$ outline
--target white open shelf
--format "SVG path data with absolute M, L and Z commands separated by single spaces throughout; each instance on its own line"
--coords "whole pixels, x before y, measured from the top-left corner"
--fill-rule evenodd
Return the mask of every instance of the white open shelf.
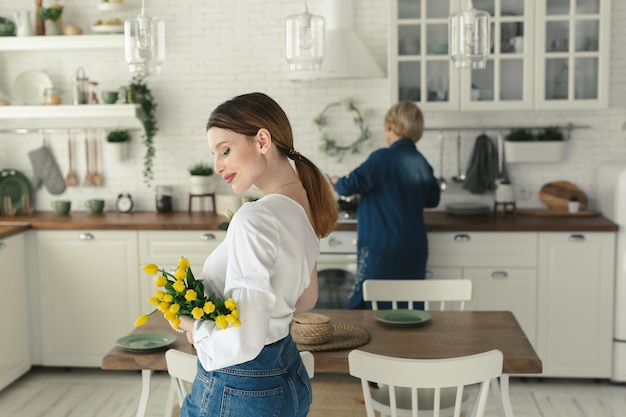
M 124 48 L 124 34 L 86 34 L 83 35 L 36 36 L 20 37 L 9 36 L 0 37 L 0 51 L 16 51 L 39 50 L 84 49 L 91 49 Z

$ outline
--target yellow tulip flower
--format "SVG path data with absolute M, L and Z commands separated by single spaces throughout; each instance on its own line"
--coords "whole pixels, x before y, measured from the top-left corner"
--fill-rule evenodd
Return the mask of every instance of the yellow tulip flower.
M 170 310 L 166 310 L 168 311 L 164 312 L 164 318 L 169 321 L 171 321 L 175 318 L 177 317 L 176 313 L 170 311 Z
M 231 315 L 236 319 L 240 318 L 239 317 L 239 310 L 234 309 L 234 310 L 231 311 L 230 315 Z
M 186 274 L 185 270 L 179 268 L 175 271 L 174 276 L 177 280 L 182 280 L 186 278 Z
M 157 290 L 155 293 L 155 297 L 159 299 L 159 300 L 163 300 L 165 295 L 165 292 L 161 290 Z
M 165 302 L 161 302 L 160 304 L 159 302 L 158 309 L 159 311 L 164 312 L 168 310 L 169 308 L 169 303 Z
M 178 261 L 178 268 L 184 270 L 188 270 L 186 269 L 190 268 L 190 264 L 188 259 L 184 257 L 181 257 Z
M 169 311 L 173 313 L 178 313 L 178 312 L 180 309 L 180 305 L 178 304 L 173 304 L 169 306 Z
M 228 324 L 224 315 L 219 315 L 221 316 L 216 317 L 215 322 L 217 328 L 222 329 L 222 330 L 227 328 Z
M 166 277 L 164 276 L 158 276 L 155 280 L 155 285 L 158 287 L 165 287 L 167 283 L 168 282 Z
M 216 307 L 215 306 L 211 301 L 207 301 L 204 305 L 203 309 L 205 313 L 210 314 L 215 311 Z
M 173 319 L 172 319 L 170 324 L 172 328 L 172 329 L 176 330 L 180 325 L 181 320 L 179 319 L 181 318 L 177 317 Z
M 144 324 L 148 321 L 149 317 L 149 316 L 144 314 L 138 317 L 135 322 L 135 326 L 140 326 Z
M 159 269 L 157 265 L 152 263 L 153 264 L 148 264 L 143 267 L 143 271 L 147 273 L 148 274 L 153 275 L 157 273 L 158 273 Z
M 158 305 L 160 301 L 157 297 L 150 297 L 148 301 L 149 301 L 150 304 L 154 305 Z
M 199 307 L 195 307 L 191 312 L 193 318 L 197 320 L 202 318 L 204 314 L 204 313 L 203 309 Z
M 174 297 L 173 296 L 172 294 L 165 294 L 162 300 L 166 302 L 170 303 L 172 302 Z
M 228 298 L 224 303 L 224 305 L 227 309 L 232 310 L 236 309 L 237 307 L 237 305 L 233 298 Z
M 231 322 L 232 326 L 237 327 L 239 327 L 241 324 L 240 320 L 236 319 L 232 324 Z
M 232 323 L 237 319 L 230 314 L 227 314 L 225 317 L 225 318 L 227 322 L 232 324 Z
M 194 290 L 190 289 L 189 289 L 186 291 L 185 298 L 187 301 L 195 301 L 197 298 L 197 294 Z
M 182 281 L 179 280 L 173 284 L 173 288 L 178 292 L 183 292 L 186 288 L 185 283 Z

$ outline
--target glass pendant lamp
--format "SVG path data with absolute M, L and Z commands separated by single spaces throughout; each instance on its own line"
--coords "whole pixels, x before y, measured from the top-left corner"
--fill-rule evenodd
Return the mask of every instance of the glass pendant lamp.
M 450 58 L 453 62 L 455 68 L 464 68 L 481 69 L 485 68 L 490 48 L 490 16 L 487 12 L 474 9 L 472 0 L 467 0 L 465 9 L 452 14 L 449 19 Z
M 150 17 L 145 14 L 144 0 L 142 0 L 142 5 L 140 15 L 133 19 L 127 19 L 124 24 L 125 50 L 125 57 L 131 73 L 157 74 L 161 73 L 162 67 L 165 57 L 165 24 L 163 20 L 157 17 Z
M 291 71 L 304 70 L 319 70 L 324 56 L 324 17 L 310 14 L 305 0 L 305 12 L 301 14 L 289 16 L 285 21 L 286 33 L 286 58 L 289 63 L 289 68 Z

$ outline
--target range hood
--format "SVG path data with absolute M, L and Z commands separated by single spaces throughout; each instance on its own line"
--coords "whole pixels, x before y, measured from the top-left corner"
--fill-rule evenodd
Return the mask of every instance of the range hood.
M 353 30 L 353 0 L 323 0 L 321 6 L 321 14 L 325 20 L 324 58 L 321 65 L 321 70 L 292 71 L 288 72 L 288 80 L 303 81 L 327 79 L 363 79 L 384 78 L 385 74 Z

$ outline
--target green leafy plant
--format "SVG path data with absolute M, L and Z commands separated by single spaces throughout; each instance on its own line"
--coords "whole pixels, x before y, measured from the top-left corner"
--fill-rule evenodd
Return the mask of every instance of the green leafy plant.
M 516 142 L 531 141 L 535 141 L 536 139 L 532 132 L 528 129 L 524 128 L 516 128 L 511 130 L 505 137 L 506 141 Z
M 213 167 L 204 162 L 200 162 L 195 164 L 188 168 L 190 175 L 197 176 L 209 176 L 213 175 L 214 172 Z
M 106 139 L 108 142 L 115 143 L 126 142 L 130 140 L 130 134 L 128 130 L 115 130 L 108 133 Z
M 43 21 L 47 20 L 56 21 L 61 18 L 63 12 L 63 8 L 60 4 L 56 2 L 47 8 L 43 7 L 42 6 L 39 12 L 39 19 Z
M 580 200 L 579 201 L 579 196 L 575 194 L 574 194 L 570 196 L 569 199 L 570 202 L 579 202 Z
M 142 112 L 141 117 L 144 128 L 144 133 L 142 137 L 142 142 L 146 148 L 146 152 L 144 158 L 144 168 L 143 170 L 144 182 L 149 188 L 153 179 L 153 161 L 156 154 L 154 144 L 154 138 L 159 130 L 157 124 L 155 112 L 156 112 L 157 104 L 151 90 L 145 82 L 145 74 L 139 74 L 134 76 L 126 91 L 127 98 L 127 102 L 140 104 Z
M 556 127 L 546 127 L 540 131 L 537 135 L 537 141 L 564 141 L 564 136 L 560 128 Z

